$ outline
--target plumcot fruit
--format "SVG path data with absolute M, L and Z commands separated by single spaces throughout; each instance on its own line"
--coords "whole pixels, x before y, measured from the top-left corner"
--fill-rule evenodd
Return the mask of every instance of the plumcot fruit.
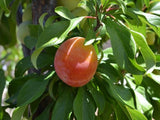
M 81 0 L 57 0 L 58 7 L 59 6 L 63 6 L 70 10 L 71 11 L 76 8 L 78 4 L 80 1 Z
M 146 38 L 148 45 L 153 45 L 155 42 L 155 34 L 156 36 L 155 32 L 151 31 L 147 31 L 146 34 Z
M 67 40 L 63 43 L 61 44 L 56 53 L 54 61 L 55 70 L 60 79 L 65 83 L 70 86 L 75 87 L 80 87 L 86 84 L 91 80 L 95 73 L 97 68 L 98 63 L 97 56 L 96 52 L 93 46 L 94 45 L 90 45 L 84 46 L 85 38 L 81 37 L 74 37 Z

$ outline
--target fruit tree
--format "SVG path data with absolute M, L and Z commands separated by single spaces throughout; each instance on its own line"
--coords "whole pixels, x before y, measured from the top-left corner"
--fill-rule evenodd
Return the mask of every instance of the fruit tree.
M 0 120 L 159 120 L 160 118 L 160 27 L 160 0 L 0 0 L 0 104 Z

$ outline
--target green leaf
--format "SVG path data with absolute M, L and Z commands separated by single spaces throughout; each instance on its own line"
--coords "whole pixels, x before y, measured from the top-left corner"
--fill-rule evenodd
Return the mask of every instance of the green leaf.
M 24 39 L 24 44 L 27 48 L 32 49 L 35 47 L 37 39 L 33 37 L 29 36 L 26 36 Z
M 94 30 L 90 29 L 89 28 L 85 41 L 85 45 L 88 46 L 86 45 L 91 45 L 96 39 L 96 32 Z
M 125 106 L 128 106 L 135 111 L 136 111 L 135 109 L 135 105 L 134 96 L 129 88 L 122 86 L 118 85 L 114 85 L 111 81 L 106 78 L 105 79 L 105 75 L 101 75 L 101 78 L 103 79 L 99 79 L 98 83 L 99 82 L 103 80 L 103 85 L 106 87 L 102 89 L 104 90 L 104 89 L 106 90 L 108 94 L 104 94 L 107 95 L 110 99 L 113 98 L 114 98 L 116 102 L 117 103 L 113 102 L 111 102 L 116 104 L 113 104 L 117 106 L 113 106 L 113 108 L 116 113 L 116 118 L 121 120 L 127 120 L 132 118 L 132 113 L 130 113 L 126 110 Z M 141 113 L 137 111 L 140 115 L 141 116 L 143 116 L 143 114 L 141 114 Z M 127 118 L 125 117 L 126 115 L 127 117 Z M 118 107 L 117 105 L 118 103 Z M 122 116 L 123 114 L 124 116 Z M 137 118 L 136 120 L 138 120 Z M 107 83 L 109 84 L 106 84 Z M 125 112 L 125 115 L 124 114 Z
M 45 49 L 40 48 L 36 49 L 36 51 L 32 54 L 31 58 L 32 62 L 36 67 L 37 69 L 41 69 L 41 72 L 47 68 L 47 69 L 52 66 L 49 65 L 53 64 L 54 58 L 57 48 L 53 47 L 49 47 L 47 48 L 43 48 Z M 44 50 L 43 51 L 43 52 L 40 51 Z M 35 62 L 37 63 L 34 63 Z
M 159 110 L 160 112 L 160 98 L 159 100 L 155 100 L 151 101 L 154 102 L 152 104 L 154 108 L 153 118 L 156 120 L 158 120 L 160 117 Z
M 107 63 L 103 63 L 99 65 L 97 71 L 98 71 L 108 76 L 112 81 L 116 82 L 120 79 L 118 78 L 121 78 L 120 74 L 111 64 L 106 62 Z
M 58 38 L 63 34 L 68 27 L 70 23 L 69 21 L 61 21 L 59 22 L 53 23 L 53 24 L 46 28 L 44 30 L 39 37 L 36 45 L 36 49 L 39 48 L 43 48 L 55 45 L 57 45 Z
M 70 20 L 74 18 L 73 14 L 66 8 L 62 6 L 59 6 L 55 8 L 55 12 L 62 17 L 66 19 Z
M 1 0 L 0 3 L 0 8 L 1 8 L 6 12 L 7 12 L 8 14 L 9 10 L 7 6 L 6 0 Z
M 95 78 L 95 82 L 98 86 L 100 90 L 101 90 L 104 95 L 104 96 L 106 99 L 107 100 L 111 103 L 114 102 L 115 102 L 114 96 L 113 98 L 114 92 L 113 94 L 111 88 L 110 90 L 110 86 L 107 81 L 106 83 L 106 79 L 108 82 L 108 80 L 107 76 L 102 73 L 102 74 L 98 72 L 97 73 L 94 77 Z
M 85 89 L 81 87 L 81 88 L 78 89 L 78 92 L 74 101 L 73 106 L 74 113 L 76 117 L 77 120 L 95 120 L 95 105 L 93 101 L 90 96 Z
M 10 97 L 9 100 L 8 98 L 6 102 L 10 104 L 15 105 L 17 104 L 17 97 L 19 92 L 22 87 L 26 82 L 27 81 L 35 77 L 35 78 L 38 76 L 31 74 L 28 75 L 23 77 L 18 77 L 12 80 L 9 84 L 8 91 Z
M 135 58 L 136 47 L 135 43 L 128 29 L 116 22 L 109 19 L 106 19 L 106 21 L 104 21 L 106 25 L 107 30 L 110 36 L 112 46 L 114 55 L 118 64 L 121 68 L 125 69 L 129 72 L 133 74 L 142 74 L 144 73 L 144 69 L 139 65 L 136 62 L 134 56 Z
M 145 90 L 144 88 L 139 86 L 140 87 L 138 87 L 134 90 L 136 102 L 137 108 L 138 111 L 144 113 L 145 115 L 146 116 L 148 117 L 146 118 L 150 118 L 152 115 L 153 111 L 153 107 L 149 101 L 148 100 L 146 95 Z
M 51 52 L 54 54 L 49 54 L 44 52 L 42 53 L 41 54 L 42 50 L 45 50 L 43 48 L 39 48 L 35 50 L 32 55 L 31 58 L 32 63 L 36 69 L 40 69 L 44 67 L 46 67 L 53 63 L 54 59 L 54 57 L 56 50 L 55 48 L 50 50 L 54 50 Z
M 141 52 L 143 57 L 146 64 L 146 66 L 147 70 L 148 70 L 154 66 L 156 62 L 156 58 L 154 54 L 147 44 L 147 43 L 144 36 L 141 34 L 135 31 L 130 30 L 132 31 L 131 32 L 135 41 L 138 46 L 138 47 Z
M 133 76 L 135 79 L 134 80 L 136 84 L 136 85 L 140 85 L 141 84 L 143 79 L 143 75 L 133 75 Z
M 140 33 L 144 35 L 145 37 L 146 35 L 146 23 L 141 21 L 141 19 L 136 15 L 138 14 L 136 14 L 132 11 L 130 9 L 126 9 L 128 10 L 125 12 L 127 12 L 127 16 L 122 18 L 126 21 L 126 22 L 130 29 Z
M 0 105 L 0 120 L 11 120 L 10 116 L 4 109 L 4 107 L 3 109 Z
M 106 60 L 114 59 L 113 55 L 113 51 L 112 48 L 106 48 L 108 49 L 104 49 L 102 52 L 104 53 L 99 53 L 98 56 L 98 58 L 102 60 L 102 62 L 103 64 L 103 61 L 108 61 Z M 102 56 L 102 59 L 101 58 Z
M 65 32 L 61 35 L 57 44 L 58 44 L 64 41 L 64 40 L 67 36 L 69 32 L 76 28 L 78 25 L 85 17 L 78 17 L 73 19 L 72 20 L 71 18 L 70 23 L 68 27 Z
M 34 78 L 32 77 L 38 77 L 32 74 L 31 74 L 23 77 L 18 77 L 14 79 L 9 83 L 8 92 L 10 96 L 14 95 L 17 91 L 18 92 L 25 83 L 27 81 L 30 79 Z
M 56 20 L 57 16 L 51 16 L 46 20 L 45 24 L 45 28 L 49 27 L 52 23 L 53 25 L 53 22 Z
M 48 13 L 44 13 L 40 16 L 39 20 L 39 23 L 43 30 L 44 28 L 44 19 Z
M 125 79 L 129 87 L 134 90 L 136 87 L 136 85 L 134 81 L 135 81 L 135 77 L 134 79 L 135 74 L 133 77 L 128 74 L 126 74 L 125 77 Z
M 160 91 L 159 93 L 160 89 L 160 85 L 154 80 L 155 78 L 152 79 L 151 77 L 144 77 L 143 82 L 142 83 L 144 87 L 145 87 L 147 91 L 150 95 L 152 97 L 156 97 L 160 98 Z M 157 79 L 157 78 L 156 77 L 156 79 Z
M 149 2 L 151 1 L 149 0 L 144 0 L 145 5 L 148 7 L 150 6 Z
M 106 6 L 109 1 L 103 0 L 101 0 L 101 3 L 103 7 L 107 7 Z
M 1 105 L 0 108 L 0 120 L 3 120 L 3 111 Z
M 116 103 L 113 107 L 113 109 L 114 109 L 117 120 L 129 120 L 129 116 L 128 118 L 125 112 L 124 113 L 124 108 L 117 104 Z
M 119 0 L 115 0 L 118 1 L 121 7 L 123 12 L 125 13 L 126 6 L 124 2 L 125 1 Z
M 133 108 L 135 108 L 134 99 L 130 88 L 119 85 L 114 84 L 114 81 L 112 79 L 108 79 L 107 75 L 103 74 L 105 73 L 100 73 L 101 80 L 103 80 L 102 85 L 104 85 L 104 88 L 103 89 L 107 91 L 107 92 L 106 96 L 108 94 L 117 101 L 120 105 L 125 106 L 123 105 L 127 105 Z
M 148 13 L 145 13 L 141 11 L 135 10 L 133 12 L 142 17 L 140 17 L 142 21 L 143 22 L 144 22 L 150 26 L 157 34 L 159 37 L 160 35 L 160 17 L 159 16 Z
M 11 120 L 21 120 L 27 106 L 20 106 L 22 107 L 17 107 L 14 111 L 12 115 L 12 116 Z
M 18 77 L 23 75 L 26 71 L 27 70 L 32 67 L 33 67 L 32 63 L 31 62 L 31 57 L 26 57 L 24 58 L 18 62 L 15 68 L 15 77 Z
M 93 97 L 96 104 L 98 108 L 98 112 L 100 116 L 103 112 L 105 108 L 106 101 L 104 96 L 102 92 L 100 91 L 99 91 L 90 84 L 87 84 L 87 88 L 88 87 L 90 92 Z
M 28 26 L 29 30 L 29 34 L 30 36 L 25 37 L 24 42 L 25 46 L 29 48 L 29 49 L 33 49 L 36 45 L 38 38 L 42 32 L 42 27 L 41 29 L 40 25 L 29 24 Z
M 128 88 L 122 87 L 124 86 L 120 86 L 116 85 L 118 86 L 114 86 L 114 90 L 112 91 L 115 95 L 114 96 L 116 100 L 121 102 L 121 105 L 123 105 L 123 103 L 124 103 L 133 108 L 135 108 L 133 96 L 130 89 Z
M 116 54 L 116 57 L 118 53 L 122 51 L 125 52 L 126 56 L 130 57 L 131 59 L 134 58 L 136 50 L 136 46 L 132 38 L 131 37 L 130 31 L 122 25 L 113 21 L 110 19 L 106 19 L 106 22 L 105 20 L 107 30 L 110 36 L 113 49 L 114 56 L 115 55 L 114 50 L 115 52 L 115 47 L 117 47 L 117 50 L 121 50 Z M 125 55 L 124 56 L 121 52 L 122 56 L 120 57 L 124 57 Z M 121 63 L 123 63 L 122 60 Z
M 15 0 L 12 5 L 11 8 L 11 12 L 12 10 L 11 14 L 11 18 L 14 24 L 15 23 L 16 25 L 16 20 L 18 8 L 20 3 L 21 3 L 21 0 Z
M 17 101 L 17 105 L 19 106 L 26 105 L 32 102 L 41 96 L 45 90 L 47 85 L 48 84 L 50 76 L 50 75 L 54 74 L 54 72 L 52 73 L 48 76 L 47 75 L 46 78 L 44 76 L 40 76 L 35 78 L 32 78 L 25 83 L 20 90 L 18 94 Z M 48 79 L 47 77 L 48 77 L 49 77 Z
M 43 31 L 41 27 L 39 26 L 41 25 L 30 24 L 28 25 L 30 36 L 36 38 L 34 39 L 38 39 L 39 36 L 42 32 Z
M 146 75 L 151 78 L 153 80 L 159 85 L 160 85 L 160 75 L 152 74 L 154 73 L 150 73 Z
M 112 116 L 113 112 L 113 108 L 111 107 L 114 107 L 113 104 L 109 103 L 111 102 L 106 101 L 106 103 L 104 107 L 105 107 L 104 112 L 100 115 L 97 116 L 97 120 L 112 120 L 110 119 L 114 116 Z
M 6 47 L 10 47 L 16 44 L 17 40 L 16 35 L 16 22 L 12 20 L 10 16 L 8 17 L 7 17 L 3 15 L 1 20 L 0 23 L 0 45 L 2 45 Z
M 157 15 L 160 15 L 160 8 L 159 10 L 160 6 L 160 1 L 156 1 L 151 3 L 149 12 Z
M 53 106 L 49 104 L 39 116 L 34 119 L 37 120 L 49 120 L 50 115 L 50 111 L 52 107 Z
M 54 54 L 49 54 L 45 52 L 43 52 L 38 56 L 37 65 L 38 69 L 43 69 L 45 67 L 49 67 L 52 63 L 53 65 L 54 57 L 55 53 L 57 49 L 49 49 L 54 51 L 51 52 Z M 46 50 L 46 49 L 45 48 L 45 50 Z
M 40 53 L 42 52 L 43 48 L 39 48 L 37 49 L 32 53 L 31 57 L 31 61 L 33 65 L 36 69 L 38 69 L 37 64 L 37 59 Z
M 140 11 L 144 6 L 144 0 L 139 0 L 137 1 L 136 2 L 136 9 L 137 7 Z
M 144 115 L 135 109 L 131 108 L 127 106 L 126 105 L 126 110 L 127 110 L 131 120 L 148 120 Z
M 160 54 L 156 54 L 155 57 L 156 55 L 156 62 L 160 62 Z
M 72 112 L 72 107 L 73 105 L 74 95 L 72 90 L 73 89 L 67 86 L 66 85 L 62 94 L 61 94 L 57 100 L 55 105 L 53 109 L 52 116 L 52 120 L 67 120 L 68 117 L 70 112 Z
M 0 68 L 0 105 L 1 103 L 3 91 L 5 87 L 5 78 L 4 73 Z

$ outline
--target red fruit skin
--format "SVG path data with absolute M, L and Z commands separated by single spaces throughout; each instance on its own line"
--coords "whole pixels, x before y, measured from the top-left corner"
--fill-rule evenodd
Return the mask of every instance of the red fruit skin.
M 93 46 L 93 45 L 84 46 L 84 44 L 85 38 L 81 37 L 74 37 L 65 41 L 58 49 L 55 56 L 54 62 L 55 70 L 60 79 L 65 83 L 70 86 L 75 87 L 80 87 L 86 84 L 91 80 L 95 73 L 97 68 L 98 63 L 97 56 L 96 52 Z

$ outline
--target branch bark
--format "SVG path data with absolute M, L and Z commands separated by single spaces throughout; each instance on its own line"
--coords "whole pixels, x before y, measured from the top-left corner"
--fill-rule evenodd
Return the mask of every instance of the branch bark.
M 48 14 L 45 19 L 45 20 L 50 16 L 55 15 L 54 8 L 55 10 L 56 4 L 56 0 L 32 0 L 32 20 L 33 24 L 39 24 L 39 20 L 40 16 L 44 13 L 48 13 Z M 43 111 L 44 110 L 44 106 L 47 106 L 49 103 L 50 105 L 51 99 L 49 96 L 47 97 L 43 100 L 41 101 L 39 105 L 37 110 L 36 111 L 32 116 L 33 116 L 32 119 L 33 120 L 35 120 L 36 117 L 40 115 Z M 34 51 L 32 50 L 30 54 Z
M 55 10 L 56 4 L 56 0 L 33 0 L 32 3 L 32 10 L 33 24 L 39 24 L 38 21 L 40 17 L 43 13 L 48 13 L 48 14 L 47 18 L 48 17 L 52 15 L 55 15 L 54 8 Z

